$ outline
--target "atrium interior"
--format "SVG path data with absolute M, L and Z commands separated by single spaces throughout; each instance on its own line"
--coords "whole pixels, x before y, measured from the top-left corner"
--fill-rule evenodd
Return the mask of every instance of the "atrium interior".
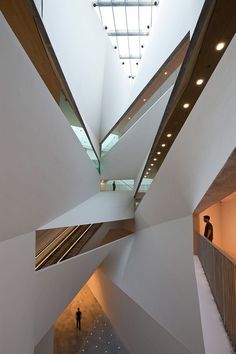
M 75 354 L 80 353 L 145 354 L 230 354 L 236 351 L 236 222 L 236 146 L 235 142 L 236 122 L 236 5 L 235 0 L 23 0 L 0 0 L 0 211 L 0 354 Z

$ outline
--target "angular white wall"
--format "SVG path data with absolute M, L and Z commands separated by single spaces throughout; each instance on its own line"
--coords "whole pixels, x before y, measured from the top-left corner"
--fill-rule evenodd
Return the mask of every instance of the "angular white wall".
M 168 0 L 164 1 L 160 1 L 154 18 L 152 28 L 141 63 L 140 71 L 135 81 L 130 99 L 131 103 L 133 101 L 154 75 L 189 31 L 191 35 L 192 35 L 205 0 L 177 0 L 179 1 Z
M 44 12 L 43 21 L 51 42 L 69 86 L 85 124 L 93 133 L 92 137 L 96 146 L 96 139 L 99 139 L 100 124 L 103 84 L 103 80 L 105 60 L 105 55 L 108 38 L 100 23 L 91 1 L 83 0 L 69 0 L 65 1 L 61 0 L 44 1 Z
M 111 243 L 65 261 L 56 265 L 54 265 L 36 272 L 35 275 L 35 300 L 34 307 L 35 329 L 35 344 L 36 346 L 50 328 L 60 314 L 71 301 L 76 294 L 82 287 L 88 279 L 112 249 L 119 244 L 119 240 Z
M 32 354 L 34 349 L 34 316 L 33 312 L 34 304 L 34 242 L 34 233 L 31 233 L 0 242 L 0 282 L 1 286 L 0 297 L 0 352 L 3 354 Z
M 54 352 L 54 325 L 44 336 L 35 348 L 34 354 L 53 354 Z
M 209 81 L 204 89 L 168 154 L 149 190 L 143 199 L 136 213 L 140 227 L 144 227 L 177 218 L 189 215 L 192 213 L 227 160 L 229 156 L 235 147 L 235 141 L 236 121 L 235 117 L 236 105 L 234 92 L 236 91 L 236 73 L 233 69 L 236 58 L 236 36 L 235 36 L 223 56 Z
M 137 231 L 134 235 L 128 258 L 124 267 L 116 254 L 110 254 L 106 262 L 102 266 L 102 271 L 117 286 L 131 298 L 151 317 L 163 327 L 174 337 L 184 344 L 191 353 L 204 353 L 204 347 L 201 326 L 200 313 L 193 259 L 193 236 L 192 213 L 228 158 L 235 147 L 235 140 L 236 122 L 235 118 L 236 104 L 235 98 L 236 86 L 236 73 L 233 69 L 236 58 L 236 37 L 230 44 L 190 114 L 147 193 L 140 204 L 135 214 Z M 119 326 L 123 321 L 111 313 L 111 318 Z M 117 275 L 116 269 L 123 269 Z M 109 301 L 103 299 L 109 308 Z
M 122 266 L 121 259 L 111 253 L 108 258 L 103 264 L 101 269 L 113 282 L 134 301 L 155 321 L 168 332 L 178 341 L 182 343 L 191 352 L 204 353 L 199 307 L 192 252 L 192 216 L 180 219 L 146 228 L 135 233 L 133 237 L 133 242 L 126 265 L 123 269 L 123 274 L 117 275 L 117 270 Z M 160 348 L 164 343 L 164 336 L 159 342 Z
M 100 192 L 83 203 L 82 203 L 49 223 L 40 227 L 42 229 L 52 228 L 59 227 L 77 225 L 91 223 L 95 223 L 111 221 L 134 218 L 134 204 L 133 193 L 128 191 L 117 191 L 115 192 Z
M 132 87 L 129 80 L 122 67 L 121 61 L 109 40 L 107 43 L 104 73 L 103 90 L 101 118 L 100 136 L 102 140 L 107 133 L 115 124 L 120 118 L 127 108 L 129 101 L 130 92 Z
M 135 179 L 152 145 L 157 132 L 170 96 L 173 88 L 172 85 L 152 106 L 120 139 L 117 144 L 113 146 L 111 150 L 104 155 L 101 160 L 101 176 L 105 179 Z
M 0 188 L 1 199 L 0 204 L 0 221 L 1 225 L 0 240 L 5 239 L 29 232 L 48 222 L 98 192 L 99 186 L 99 175 L 69 125 L 62 113 L 3 17 L 1 14 L 0 19 L 0 93 L 1 118 L 0 123 L 0 159 L 1 163 Z
M 190 354 L 189 350 L 151 317 L 134 301 L 108 278 L 99 269 L 91 278 L 88 283 L 90 288 L 105 312 L 112 322 L 115 329 L 130 353 L 141 354 L 146 353 L 151 354 L 155 354 L 159 353 L 164 354 L 168 354 L 172 353 L 179 354 Z

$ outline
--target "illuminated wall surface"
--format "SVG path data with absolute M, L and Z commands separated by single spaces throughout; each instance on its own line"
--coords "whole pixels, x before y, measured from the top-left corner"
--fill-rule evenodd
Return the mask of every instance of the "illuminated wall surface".
M 204 211 L 199 215 L 200 225 L 200 232 L 203 236 L 204 232 L 205 223 L 203 221 L 203 215 L 209 215 L 211 219 L 210 220 L 214 227 L 214 238 L 213 242 L 223 250 L 230 255 L 236 258 L 236 236 L 235 238 L 236 230 L 236 217 L 235 219 L 236 211 L 236 192 L 227 197 Z

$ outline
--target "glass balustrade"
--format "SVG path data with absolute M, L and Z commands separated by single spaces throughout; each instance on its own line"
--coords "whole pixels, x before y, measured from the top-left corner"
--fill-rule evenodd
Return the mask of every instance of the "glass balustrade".
M 114 181 L 115 183 L 115 191 L 133 191 L 134 189 L 134 180 L 102 180 L 100 184 L 100 190 L 103 191 L 113 191 L 114 185 Z
M 63 93 L 61 93 L 60 99 L 60 103 L 59 105 L 62 111 L 69 122 L 74 132 L 85 150 L 89 157 L 96 167 L 99 172 L 100 167 L 100 163 L 91 143 L 80 119 L 75 113 L 70 104 Z

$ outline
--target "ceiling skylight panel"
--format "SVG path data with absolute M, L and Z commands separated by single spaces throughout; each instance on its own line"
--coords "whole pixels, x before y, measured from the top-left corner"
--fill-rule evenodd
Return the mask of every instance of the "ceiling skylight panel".
M 140 30 L 142 31 L 146 31 L 148 30 L 148 26 L 151 27 L 151 7 L 142 6 L 141 8 L 140 6 Z
M 123 69 L 127 75 L 127 77 L 130 76 L 130 59 L 121 59 L 121 61 Z
M 130 64 L 132 73 L 133 74 L 131 75 L 135 77 L 139 69 L 139 66 L 135 63 L 137 63 L 137 59 L 130 59 Z
M 138 11 L 139 13 L 138 7 L 126 7 L 127 14 L 128 30 L 131 31 L 137 31 L 139 30 L 139 26 Z
M 152 26 L 152 17 L 155 13 L 159 1 L 141 0 L 97 0 L 93 5 L 102 21 L 103 26 L 106 30 L 114 49 L 120 58 L 122 66 L 130 79 L 134 79 L 136 73 L 139 68 L 140 60 L 146 45 L 146 41 Z
M 127 57 L 131 56 L 129 54 L 129 52 L 128 37 L 126 36 L 118 36 L 117 38 L 119 50 L 120 57 Z
M 129 37 L 130 51 L 130 56 L 135 58 L 139 58 L 140 56 L 139 40 L 139 36 L 131 36 Z
M 127 31 L 126 20 L 125 7 L 123 6 L 121 7 L 113 7 L 113 8 L 115 19 L 116 28 L 117 32 Z
M 101 16 L 104 28 L 107 28 L 108 31 L 114 31 L 115 29 L 112 13 L 112 7 L 102 7 L 100 8 Z

